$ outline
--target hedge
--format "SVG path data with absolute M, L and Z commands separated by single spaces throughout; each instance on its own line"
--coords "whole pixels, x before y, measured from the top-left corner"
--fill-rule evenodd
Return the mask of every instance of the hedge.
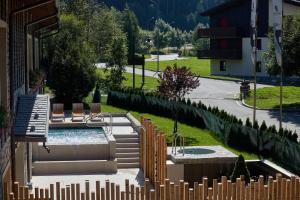
M 193 126 L 203 129 L 207 129 L 215 133 L 216 135 L 224 144 L 242 151 L 246 151 L 252 153 L 258 153 L 265 158 L 269 158 L 280 165 L 299 175 L 300 173 L 300 146 L 297 141 L 297 137 L 289 131 L 286 130 L 277 132 L 274 126 L 259 129 L 259 127 L 254 128 L 249 125 L 243 125 L 242 121 L 234 116 L 227 113 L 223 110 L 220 111 L 217 107 L 211 108 L 206 106 L 200 102 L 198 104 L 183 100 L 177 102 L 171 101 L 163 97 L 158 96 L 152 93 L 143 93 L 142 91 L 128 90 L 122 90 L 116 91 L 109 91 L 107 100 L 107 104 L 140 112 L 148 113 L 166 117 L 173 118 L 174 109 L 177 109 L 178 115 L 178 121 Z

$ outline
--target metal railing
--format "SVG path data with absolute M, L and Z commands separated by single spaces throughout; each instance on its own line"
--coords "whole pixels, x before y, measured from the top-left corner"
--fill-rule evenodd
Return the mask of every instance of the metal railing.
M 87 127 L 93 127 L 94 123 L 90 123 L 88 122 L 92 120 L 90 119 L 97 118 L 95 117 L 100 118 L 101 122 L 101 125 L 104 125 L 105 132 L 110 135 L 112 135 L 113 128 L 112 123 L 113 125 L 113 118 L 112 114 L 108 114 L 110 119 L 109 122 L 105 122 L 104 119 L 104 118 L 103 114 L 94 114 L 96 115 L 91 115 L 85 119 L 85 122 Z
M 179 133 L 174 133 L 173 139 L 172 142 L 172 154 L 176 155 L 177 153 L 177 140 L 179 137 L 179 141 L 180 149 L 182 152 L 183 157 L 184 155 L 184 148 L 185 148 L 184 144 L 185 140 L 184 142 L 184 137 Z

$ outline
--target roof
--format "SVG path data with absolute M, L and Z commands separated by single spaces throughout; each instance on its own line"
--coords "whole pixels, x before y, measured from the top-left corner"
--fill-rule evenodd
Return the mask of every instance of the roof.
M 37 96 L 29 95 L 23 95 L 18 98 L 17 110 L 15 122 L 14 127 L 14 133 L 16 141 L 37 142 L 45 142 L 47 138 L 48 132 L 49 110 L 50 106 L 49 97 L 48 95 L 35 95 Z
M 202 16 L 209 16 L 219 12 L 223 10 L 225 10 L 239 5 L 245 2 L 250 1 L 248 0 L 229 0 L 225 2 L 209 9 L 201 13 Z M 300 6 L 300 0 L 284 0 L 284 2 L 295 5 L 296 6 Z
M 300 6 L 300 0 L 285 0 L 286 3 L 288 3 L 292 4 L 296 6 Z

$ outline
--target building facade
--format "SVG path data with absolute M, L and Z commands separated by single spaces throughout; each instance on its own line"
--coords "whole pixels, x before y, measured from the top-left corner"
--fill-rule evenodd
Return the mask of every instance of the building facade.
M 57 5 L 55 0 L 0 0 L 0 104 L 6 111 L 9 115 L 6 117 L 9 122 L 6 127 L 0 127 L 0 199 L 4 199 L 3 194 L 3 186 L 7 184 L 11 187 L 12 181 L 19 181 L 22 185 L 26 185 L 30 179 L 30 167 L 28 167 L 28 155 L 30 152 L 30 141 L 22 142 L 15 140 L 14 133 L 15 117 L 18 111 L 17 107 L 19 97 L 23 95 L 30 95 L 38 88 L 31 88 L 30 81 L 30 76 L 31 72 L 39 69 L 39 43 L 41 38 L 46 34 L 58 27 L 58 12 Z
M 268 76 L 263 54 L 268 50 L 268 46 L 269 40 L 267 36 L 270 29 L 273 25 L 272 0 L 258 0 L 258 36 L 257 45 L 258 49 L 256 66 L 254 67 L 251 57 L 251 53 L 252 51 L 250 39 L 251 5 L 251 0 L 230 0 L 220 5 L 212 8 L 202 13 L 202 15 L 210 17 L 210 28 L 199 29 L 198 34 L 200 38 L 209 38 L 210 42 L 210 48 L 198 51 L 198 57 L 201 59 L 211 59 L 211 75 L 226 75 L 244 77 L 252 77 L 255 69 L 258 76 L 263 77 Z M 283 2 L 283 11 L 284 15 L 294 15 L 300 12 L 300 4 L 295 1 L 287 1 L 289 0 Z

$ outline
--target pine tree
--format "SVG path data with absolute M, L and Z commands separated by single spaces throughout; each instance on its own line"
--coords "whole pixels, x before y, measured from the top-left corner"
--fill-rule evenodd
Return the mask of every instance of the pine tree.
M 235 166 L 231 176 L 230 177 L 231 181 L 234 182 L 235 182 L 237 178 L 238 178 L 242 175 L 246 176 L 245 177 L 246 184 L 247 183 L 251 182 L 250 181 L 250 174 L 245 161 L 243 156 L 241 155 L 239 155 L 239 156 L 236 162 L 235 161 Z
M 99 84 L 97 84 L 95 89 L 93 99 L 93 103 L 100 103 L 101 101 L 101 95 L 100 91 Z
M 260 131 L 266 131 L 267 130 L 267 126 L 265 122 L 266 121 L 263 121 L 260 127 Z
M 255 119 L 255 122 L 253 124 L 253 128 L 257 130 L 259 129 L 259 126 L 257 121 Z
M 252 123 L 251 123 L 249 118 L 247 118 L 246 121 L 245 125 L 248 127 L 252 127 Z

